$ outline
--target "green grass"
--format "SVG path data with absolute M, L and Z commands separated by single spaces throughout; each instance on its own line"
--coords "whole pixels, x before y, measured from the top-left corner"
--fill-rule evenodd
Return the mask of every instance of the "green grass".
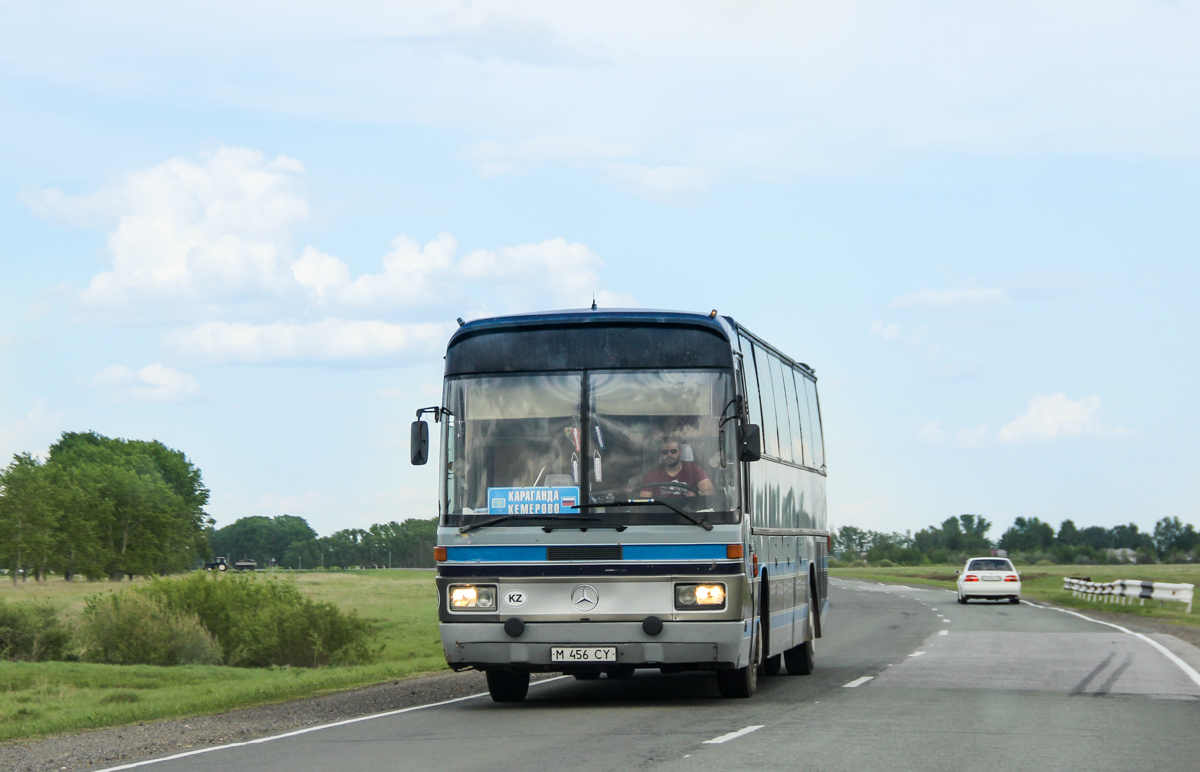
M 1200 598 L 1189 615 L 1181 603 L 1168 603 L 1160 608 L 1158 602 L 1147 601 L 1145 606 L 1094 602 L 1072 596 L 1070 592 L 1063 589 L 1063 578 L 1068 576 L 1089 577 L 1096 582 L 1107 582 L 1119 579 L 1134 579 L 1174 583 L 1188 583 L 1200 586 L 1200 565 L 1154 565 L 1079 566 L 1071 565 L 1035 566 L 1018 566 L 1022 581 L 1022 596 L 1032 600 L 1040 600 L 1066 607 L 1101 610 L 1159 619 L 1163 621 L 1200 627 Z M 955 572 L 962 565 L 944 566 L 832 568 L 829 573 L 832 577 L 861 579 L 883 582 L 926 585 L 953 590 L 957 587 Z
M 127 724 L 164 718 L 215 713 L 231 709 L 298 698 L 395 679 L 445 668 L 437 626 L 434 574 L 428 571 L 382 570 L 335 572 L 301 572 L 292 574 L 303 592 L 318 601 L 331 601 L 346 610 L 353 610 L 373 624 L 382 652 L 372 664 L 352 667 L 251 669 L 214 666 L 157 667 L 107 665 L 63 662 L 33 663 L 0 662 L 0 741 Z M 83 608 L 85 596 L 128 588 L 129 583 L 70 583 L 54 578 L 44 585 L 0 583 L 0 597 L 9 602 L 47 602 L 72 620 Z

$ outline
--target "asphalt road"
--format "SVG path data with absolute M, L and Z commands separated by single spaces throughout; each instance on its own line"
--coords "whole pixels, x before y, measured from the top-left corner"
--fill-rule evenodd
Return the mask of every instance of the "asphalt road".
M 957 604 L 951 592 L 833 580 L 828 635 L 820 641 L 815 675 L 760 678 L 758 695 L 749 700 L 721 700 L 713 675 L 644 673 L 625 681 L 557 679 L 533 685 L 525 704 L 496 705 L 486 697 L 470 698 L 202 753 L 142 763 L 148 772 L 220 771 L 439 770 L 558 772 L 646 769 L 670 771 L 792 769 L 853 770 L 1188 770 L 1200 769 L 1200 686 L 1186 670 L 1200 671 L 1200 650 L 1168 635 L 1136 636 L 1062 611 L 1026 604 Z

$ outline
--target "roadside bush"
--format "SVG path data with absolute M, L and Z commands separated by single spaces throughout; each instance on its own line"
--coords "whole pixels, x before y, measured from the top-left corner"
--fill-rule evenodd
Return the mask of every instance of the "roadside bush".
M 196 614 L 170 608 L 159 599 L 135 592 L 127 591 L 89 597 L 80 621 L 79 638 L 82 649 L 81 658 L 86 661 L 113 664 L 187 665 L 219 663 L 220 654 L 213 636 L 205 630 Z
M 12 661 L 24 661 L 35 662 L 62 659 L 70 638 L 70 631 L 61 623 L 55 610 L 47 605 L 8 605 L 0 598 L 0 659 Z
M 318 667 L 333 664 L 358 664 L 370 661 L 378 652 L 370 626 L 354 612 L 347 614 L 331 603 L 319 603 L 303 595 L 292 580 L 262 579 L 245 575 L 225 576 L 196 573 L 186 578 L 158 580 L 136 591 L 180 613 L 194 614 L 217 641 L 223 664 L 248 667 L 283 666 Z

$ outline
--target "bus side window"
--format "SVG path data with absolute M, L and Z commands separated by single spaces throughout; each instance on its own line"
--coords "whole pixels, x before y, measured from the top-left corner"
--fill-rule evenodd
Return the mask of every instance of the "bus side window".
M 786 395 L 786 401 L 791 420 L 791 444 L 792 460 L 798 464 L 806 464 L 802 444 L 802 440 L 804 429 L 801 413 L 798 409 L 799 404 L 797 396 L 794 370 L 786 366 L 783 371 L 784 391 Z
M 747 339 L 741 338 L 744 346 L 745 374 L 747 392 L 747 400 L 749 407 L 749 422 L 761 426 L 763 422 L 760 401 L 760 391 L 757 376 L 757 368 L 754 349 Z
M 779 437 L 780 445 L 780 458 L 786 461 L 793 461 L 792 450 L 792 429 L 794 409 L 790 408 L 785 376 L 785 372 L 790 374 L 790 368 L 775 357 L 771 357 L 772 380 L 775 385 Z
M 776 458 L 780 457 L 778 426 L 777 423 L 777 403 L 774 384 L 770 369 L 770 363 L 771 355 L 756 345 L 754 348 L 762 403 L 763 421 L 762 429 L 763 445 L 763 454 Z
M 810 445 L 813 452 L 813 459 L 811 466 L 818 469 L 824 465 L 823 445 L 815 383 L 804 377 L 806 397 L 810 419 L 810 427 L 812 427 Z
M 795 390 L 794 394 L 801 427 L 800 441 L 804 459 L 803 464 L 807 466 L 813 466 L 813 454 L 811 446 L 811 438 L 812 430 L 804 385 L 807 380 L 800 372 L 793 371 Z

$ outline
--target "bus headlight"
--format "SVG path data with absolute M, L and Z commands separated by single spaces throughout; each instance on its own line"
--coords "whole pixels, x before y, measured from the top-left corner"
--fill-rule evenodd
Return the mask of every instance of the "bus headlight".
M 450 585 L 448 589 L 449 607 L 453 610 L 484 611 L 495 610 L 497 593 L 495 585 Z
M 675 603 L 676 609 L 684 610 L 704 608 L 706 609 L 723 608 L 725 604 L 726 590 L 725 585 L 720 583 L 710 584 L 679 584 L 675 586 Z

